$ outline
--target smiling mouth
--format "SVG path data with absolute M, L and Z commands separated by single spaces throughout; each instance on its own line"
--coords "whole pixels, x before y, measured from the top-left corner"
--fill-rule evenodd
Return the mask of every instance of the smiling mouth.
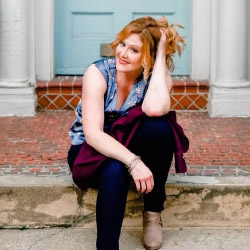
M 120 58 L 119 61 L 120 64 L 125 65 L 130 63 Z

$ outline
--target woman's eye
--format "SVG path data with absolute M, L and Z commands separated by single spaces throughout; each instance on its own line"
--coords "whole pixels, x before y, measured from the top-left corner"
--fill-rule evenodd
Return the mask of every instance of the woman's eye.
M 133 53 L 137 53 L 138 51 L 137 50 L 132 48 L 133 49 L 131 49 Z
M 125 43 L 124 42 L 120 42 L 120 46 L 125 47 Z

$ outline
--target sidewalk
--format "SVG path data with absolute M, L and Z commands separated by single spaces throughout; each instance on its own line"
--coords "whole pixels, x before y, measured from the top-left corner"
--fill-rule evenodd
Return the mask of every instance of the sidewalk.
M 0 240 L 1 250 L 42 250 L 46 249 L 59 250 L 95 250 L 96 233 L 95 229 L 77 228 L 60 229 L 29 230 L 19 231 L 21 230 L 0 230 Z M 249 239 L 250 228 L 236 228 L 232 229 L 228 228 L 185 228 L 181 229 L 164 229 L 164 243 L 161 249 L 164 250 L 190 250 L 188 249 L 197 250 L 223 250 L 221 249 L 232 250 L 238 249 L 243 250 L 248 250 L 250 245 L 250 237 Z M 144 249 L 141 242 L 142 228 L 123 228 L 120 241 L 120 250 L 142 250 Z
M 54 176 L 69 174 L 69 170 L 66 159 L 70 142 L 68 134 L 69 128 L 75 117 L 74 111 L 53 111 L 51 112 L 38 112 L 35 117 L 0 117 L 0 175 L 11 175 Z M 250 118 L 210 118 L 207 113 L 201 113 L 179 112 L 177 116 L 178 121 L 183 127 L 186 134 L 190 140 L 190 149 L 185 156 L 188 167 L 187 175 L 226 176 L 241 176 L 250 175 Z M 171 174 L 175 173 L 174 168 L 171 168 Z

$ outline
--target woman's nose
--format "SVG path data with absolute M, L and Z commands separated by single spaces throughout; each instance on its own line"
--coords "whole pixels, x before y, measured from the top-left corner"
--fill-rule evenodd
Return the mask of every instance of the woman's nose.
M 127 50 L 128 49 L 124 48 L 123 49 L 121 52 L 121 56 L 123 57 L 127 57 Z

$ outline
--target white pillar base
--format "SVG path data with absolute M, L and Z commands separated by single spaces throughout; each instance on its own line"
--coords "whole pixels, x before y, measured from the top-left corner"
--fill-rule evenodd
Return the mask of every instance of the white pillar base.
M 211 117 L 250 117 L 250 87 L 242 88 L 227 88 L 219 87 L 212 85 L 210 88 L 209 95 L 208 108 L 208 112 Z
M 13 81 L 5 81 L 7 80 L 3 81 L 1 78 L 0 83 L 0 88 L 18 88 L 31 87 L 31 85 L 30 81 L 26 80 L 22 81 L 21 80 Z
M 220 88 L 245 88 L 250 87 L 250 81 L 244 81 L 246 80 L 240 81 L 235 81 L 225 80 L 221 81 L 217 80 L 213 82 L 213 86 Z
M 1 88 L 0 86 L 0 116 L 34 116 L 37 102 L 37 99 L 34 91 L 34 87 L 20 88 Z

